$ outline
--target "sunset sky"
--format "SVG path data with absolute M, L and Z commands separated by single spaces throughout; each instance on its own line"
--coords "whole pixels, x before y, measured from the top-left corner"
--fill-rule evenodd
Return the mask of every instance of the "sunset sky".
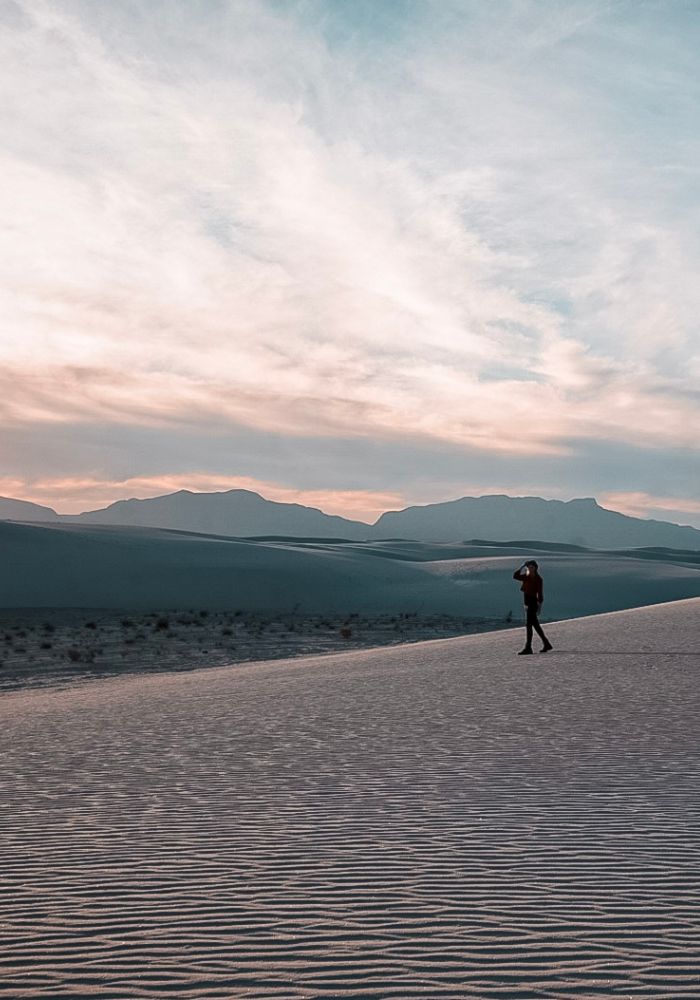
M 363 520 L 411 504 L 493 492 L 567 499 L 586 495 L 623 512 L 700 525 L 700 2 L 693 0 L 87 0 L 0 0 L 1 158 L 0 493 L 76 512 L 129 496 L 241 487 Z

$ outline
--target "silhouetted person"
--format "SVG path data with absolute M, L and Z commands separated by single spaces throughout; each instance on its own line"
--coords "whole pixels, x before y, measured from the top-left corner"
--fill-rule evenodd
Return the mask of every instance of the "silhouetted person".
M 543 648 L 539 651 L 545 653 L 553 648 L 539 624 L 538 617 L 543 601 L 543 580 L 538 571 L 538 563 L 534 560 L 530 560 L 525 563 L 513 574 L 513 578 L 521 582 L 521 589 L 524 595 L 524 603 L 526 610 L 526 645 L 518 655 L 528 655 L 533 653 L 532 646 L 533 629 L 543 641 Z

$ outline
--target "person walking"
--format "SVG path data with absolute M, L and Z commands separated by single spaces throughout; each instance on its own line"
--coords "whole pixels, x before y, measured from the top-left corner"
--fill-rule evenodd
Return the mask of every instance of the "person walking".
M 517 655 L 529 655 L 533 653 L 532 645 L 533 629 L 542 640 L 543 646 L 540 652 L 545 653 L 554 648 L 545 635 L 539 623 L 538 617 L 543 601 L 543 580 L 538 571 L 538 563 L 534 560 L 530 560 L 522 564 L 512 577 L 521 583 L 521 590 L 524 596 L 524 603 L 526 610 L 526 645 Z

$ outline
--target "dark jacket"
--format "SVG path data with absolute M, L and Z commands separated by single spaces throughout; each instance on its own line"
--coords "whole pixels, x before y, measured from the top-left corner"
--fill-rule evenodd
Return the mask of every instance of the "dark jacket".
M 537 571 L 531 571 L 527 574 L 517 569 L 513 575 L 513 578 L 521 582 L 521 591 L 523 591 L 525 601 L 535 598 L 539 604 L 543 602 L 543 580 Z

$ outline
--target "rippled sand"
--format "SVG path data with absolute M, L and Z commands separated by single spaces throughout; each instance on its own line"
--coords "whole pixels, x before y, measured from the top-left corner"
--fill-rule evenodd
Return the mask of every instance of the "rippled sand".
M 19 997 L 378 998 L 700 997 L 700 599 L 548 625 L 556 650 L 547 656 L 517 657 L 521 632 L 499 632 L 398 647 L 166 676 L 116 678 L 65 691 L 13 693 L 0 698 L 3 875 L 0 996 Z

